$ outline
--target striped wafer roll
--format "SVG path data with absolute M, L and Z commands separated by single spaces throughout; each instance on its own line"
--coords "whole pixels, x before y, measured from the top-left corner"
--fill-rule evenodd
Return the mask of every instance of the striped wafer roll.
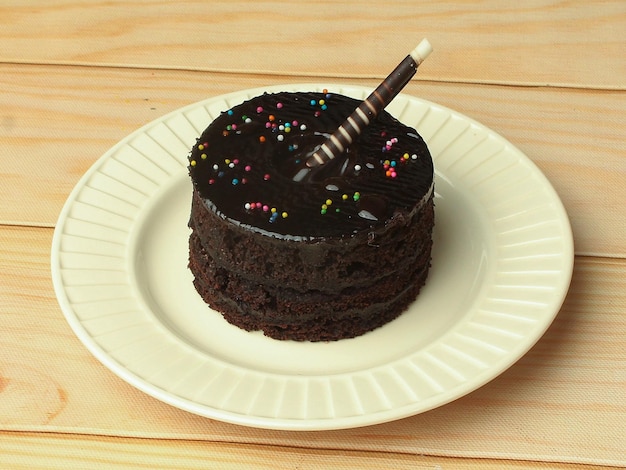
M 416 73 L 418 67 L 433 50 L 428 40 L 424 39 L 418 45 L 392 72 L 357 108 L 335 132 L 307 159 L 306 164 L 309 168 L 319 166 L 343 153 L 344 151 L 370 122 L 388 105 Z

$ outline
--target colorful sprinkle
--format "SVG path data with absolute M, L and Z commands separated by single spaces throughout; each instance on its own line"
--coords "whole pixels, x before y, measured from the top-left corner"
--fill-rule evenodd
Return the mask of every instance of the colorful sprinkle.
M 260 136 L 259 138 L 259 142 L 264 143 L 266 140 L 265 136 Z
M 197 162 L 195 160 L 191 160 L 190 163 L 191 166 L 194 167 L 196 166 Z

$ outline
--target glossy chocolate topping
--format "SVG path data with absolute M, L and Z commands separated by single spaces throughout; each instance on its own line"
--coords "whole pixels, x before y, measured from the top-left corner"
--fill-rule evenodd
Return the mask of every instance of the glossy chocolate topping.
M 410 216 L 431 195 L 433 179 L 433 163 L 426 145 L 415 130 L 402 124 L 386 112 L 382 112 L 341 156 L 317 168 L 301 182 L 293 180 L 306 159 L 354 110 L 361 102 L 338 94 L 320 93 L 285 93 L 260 95 L 222 113 L 203 133 L 191 151 L 189 171 L 194 185 L 208 208 L 220 216 L 243 228 L 283 239 L 312 240 L 349 237 L 384 227 L 388 220 L 397 215 Z

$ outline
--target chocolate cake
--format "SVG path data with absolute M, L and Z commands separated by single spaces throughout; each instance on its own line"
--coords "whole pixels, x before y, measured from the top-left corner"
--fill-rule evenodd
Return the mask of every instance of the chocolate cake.
M 302 180 L 295 178 L 303 167 L 303 161 L 362 103 L 356 99 L 326 92 L 286 92 L 260 95 L 221 113 L 202 134 L 191 150 L 189 170 L 193 185 L 189 265 L 197 291 L 211 308 L 220 312 L 228 322 L 246 330 L 261 330 L 271 338 L 304 341 L 330 341 L 362 335 L 396 318 L 413 302 L 426 280 L 430 265 L 434 218 L 433 195 L 433 163 L 426 144 L 416 131 L 382 111 L 341 156 L 316 168 Z

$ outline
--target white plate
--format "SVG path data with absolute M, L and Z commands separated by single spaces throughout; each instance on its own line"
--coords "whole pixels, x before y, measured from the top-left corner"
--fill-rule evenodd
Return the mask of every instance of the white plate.
M 215 419 L 255 427 L 294 430 L 336 429 L 376 424 L 412 415 L 443 405 L 476 389 L 504 371 L 529 350 L 555 318 L 568 289 L 573 266 L 573 241 L 567 215 L 555 191 L 535 165 L 509 142 L 477 122 L 441 106 L 400 94 L 387 109 L 404 123 L 416 127 L 430 146 L 436 166 L 436 221 L 432 269 L 426 286 L 407 312 L 385 326 L 358 338 L 329 343 L 303 343 L 275 340 L 231 326 L 205 305 L 192 286 L 192 277 L 187 268 L 188 225 L 191 188 L 186 169 L 188 152 L 202 130 L 222 111 L 264 91 L 328 90 L 363 99 L 371 90 L 355 86 L 292 85 L 249 90 L 208 99 L 164 116 L 131 134 L 100 158 L 75 187 L 59 216 L 52 244 L 52 274 L 56 294 L 67 320 L 84 345 L 110 370 L 145 393 L 181 409 Z

